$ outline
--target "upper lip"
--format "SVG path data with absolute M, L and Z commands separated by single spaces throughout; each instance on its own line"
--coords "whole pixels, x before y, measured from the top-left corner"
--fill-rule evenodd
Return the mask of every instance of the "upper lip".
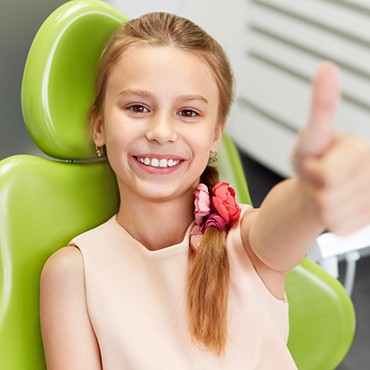
M 147 158 L 151 159 L 154 158 L 161 159 L 165 159 L 170 160 L 168 159 L 177 160 L 183 160 L 183 158 L 178 155 L 168 154 L 162 154 L 148 153 L 144 153 L 142 154 L 138 154 L 134 155 L 134 157 L 139 158 Z

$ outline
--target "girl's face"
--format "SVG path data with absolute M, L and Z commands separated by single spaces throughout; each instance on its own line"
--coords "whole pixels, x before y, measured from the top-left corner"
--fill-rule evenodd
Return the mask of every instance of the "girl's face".
M 210 152 L 216 150 L 222 135 L 222 124 L 218 120 L 219 93 L 215 79 L 210 68 L 197 56 L 174 47 L 152 47 L 139 45 L 130 47 L 121 57 L 108 79 L 102 117 L 95 122 L 94 129 L 95 143 L 99 146 L 106 145 L 107 155 L 111 166 L 117 177 L 121 193 L 129 195 L 137 194 L 152 200 L 166 200 L 193 190 L 208 162 Z

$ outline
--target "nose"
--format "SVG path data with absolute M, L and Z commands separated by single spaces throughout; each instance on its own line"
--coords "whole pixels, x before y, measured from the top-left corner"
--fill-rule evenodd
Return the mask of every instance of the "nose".
M 173 142 L 177 140 L 177 134 L 175 130 L 175 124 L 174 119 L 170 116 L 163 114 L 159 114 L 152 117 L 149 123 L 149 126 L 146 135 L 147 140 L 156 142 L 162 145 L 169 142 Z

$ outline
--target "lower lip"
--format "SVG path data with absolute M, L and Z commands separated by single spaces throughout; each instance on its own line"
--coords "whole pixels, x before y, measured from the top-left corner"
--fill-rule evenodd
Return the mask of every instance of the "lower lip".
M 184 161 L 180 161 L 177 165 L 170 167 L 156 167 L 148 166 L 138 161 L 136 157 L 135 157 L 133 158 L 135 162 L 139 167 L 141 169 L 147 173 L 159 175 L 163 175 L 170 174 L 174 172 L 182 166 L 183 162 Z

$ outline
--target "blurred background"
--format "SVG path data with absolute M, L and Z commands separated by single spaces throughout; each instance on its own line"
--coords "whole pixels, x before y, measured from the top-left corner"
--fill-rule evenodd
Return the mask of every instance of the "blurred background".
M 335 61 L 341 70 L 343 91 L 343 101 L 339 110 L 337 120 L 338 127 L 370 138 L 370 0 L 272 0 L 128 0 L 124 1 L 108 0 L 130 18 L 152 11 L 167 11 L 188 17 L 204 28 L 222 44 L 230 58 L 237 82 L 235 102 L 229 119 L 228 130 L 240 150 L 255 207 L 259 205 L 268 191 L 273 185 L 292 174 L 289 161 L 290 152 L 300 129 L 305 123 L 308 112 L 311 80 L 321 60 L 328 59 Z M 20 100 L 22 76 L 27 54 L 35 34 L 48 15 L 65 1 L 57 0 L 0 0 L 0 159 L 19 153 L 43 155 L 33 143 L 23 122 Z M 370 265 L 367 248 L 362 248 L 359 257 L 352 294 L 358 321 L 358 327 L 353 347 L 339 369 L 346 370 L 370 369 L 370 334 Z M 340 253 L 336 257 L 339 262 L 339 279 L 343 280 L 347 265 Z

